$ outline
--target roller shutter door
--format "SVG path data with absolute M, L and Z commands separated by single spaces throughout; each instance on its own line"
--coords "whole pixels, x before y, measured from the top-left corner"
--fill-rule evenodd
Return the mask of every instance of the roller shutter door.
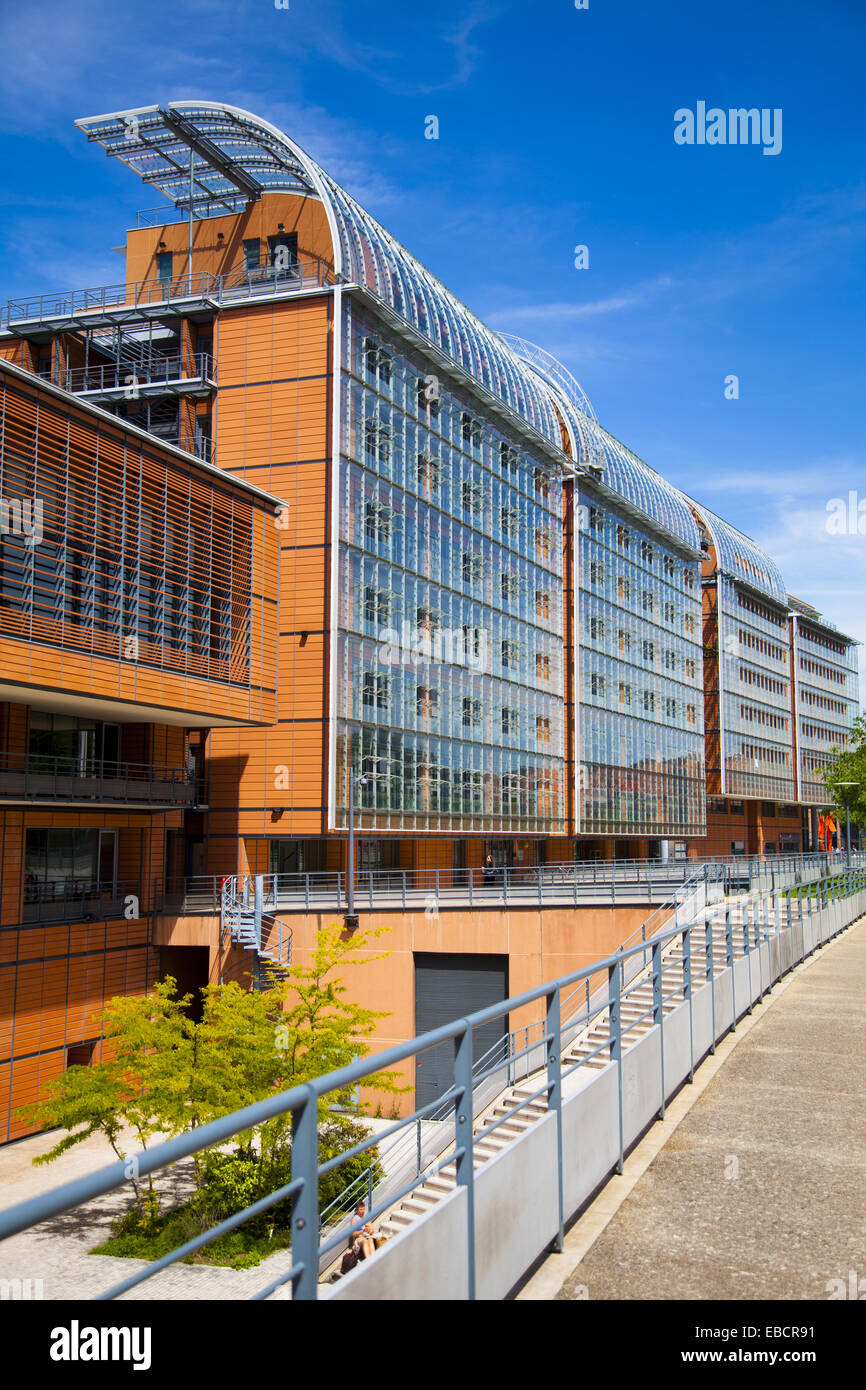
M 419 1035 L 508 998 L 508 956 L 416 953 L 415 958 L 415 1033 Z M 425 1105 L 448 1089 L 453 1075 L 454 1044 L 450 1041 L 420 1055 L 416 1063 L 416 1105 Z M 507 1033 L 507 1015 L 475 1030 L 473 1040 L 473 1056 L 476 1060 Z

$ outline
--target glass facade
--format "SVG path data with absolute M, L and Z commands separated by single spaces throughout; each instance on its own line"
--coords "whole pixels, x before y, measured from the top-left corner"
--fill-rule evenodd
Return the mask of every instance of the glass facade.
M 821 773 L 830 760 L 832 752 L 845 746 L 852 723 L 859 710 L 859 685 L 856 644 L 828 626 L 797 615 L 794 619 L 794 658 L 797 687 L 799 782 L 801 803 L 825 804 L 827 794 Z
M 700 584 L 697 558 L 685 558 L 681 551 L 646 524 L 641 525 L 612 502 L 582 490 L 577 535 L 578 553 L 580 646 L 579 703 L 579 773 L 580 829 L 583 833 L 663 836 L 703 834 L 705 814 Z
M 718 578 L 718 610 L 721 728 L 722 792 L 732 796 L 792 801 L 795 795 L 793 758 L 792 713 L 787 609 L 720 574 Z
M 562 564 L 562 480 L 555 465 L 520 446 L 474 403 L 461 398 L 419 359 L 410 360 L 373 318 L 347 299 L 344 303 L 340 487 L 339 630 L 336 646 L 337 732 L 337 826 L 345 825 L 349 760 L 362 783 L 355 793 L 361 824 L 376 828 L 561 833 L 566 829 Z

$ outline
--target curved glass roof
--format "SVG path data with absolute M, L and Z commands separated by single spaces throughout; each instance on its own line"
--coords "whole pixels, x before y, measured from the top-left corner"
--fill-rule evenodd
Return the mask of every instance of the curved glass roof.
M 511 349 L 281 130 L 239 108 L 209 102 L 179 102 L 77 120 L 75 125 L 182 208 L 203 215 L 239 211 L 270 191 L 305 192 L 322 200 L 330 222 L 335 272 L 371 291 L 560 450 L 561 436 L 555 410 L 548 394 Z
M 605 430 L 598 422 L 587 397 L 569 370 L 544 350 L 522 339 L 508 336 L 506 340 L 554 392 L 572 440 L 576 461 L 587 467 L 601 469 L 601 481 L 634 508 L 653 520 L 664 530 L 697 550 L 700 545 L 700 534 L 692 512 L 679 491 Z
M 778 566 L 753 540 L 698 502 L 693 502 L 704 521 L 716 551 L 718 570 L 729 577 L 749 585 L 787 608 L 787 589 Z

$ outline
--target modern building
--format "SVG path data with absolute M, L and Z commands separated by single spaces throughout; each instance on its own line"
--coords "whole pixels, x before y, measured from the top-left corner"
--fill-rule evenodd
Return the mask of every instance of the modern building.
M 754 542 L 680 492 L 601 426 L 574 376 L 539 347 L 493 332 L 281 130 L 246 112 L 216 103 L 181 102 L 78 121 L 81 132 L 169 200 L 127 231 L 121 284 L 9 302 L 0 333 L 6 380 L 69 422 L 66 438 L 112 437 L 123 458 L 151 459 L 161 482 L 82 467 L 92 491 L 81 503 L 56 482 L 57 524 L 49 545 L 15 550 L 19 571 L 3 566 L 3 594 L 31 605 L 16 631 L 19 652 L 33 652 L 17 698 L 33 710 L 9 751 L 113 766 L 120 755 L 147 767 L 196 763 L 182 804 L 121 806 L 116 825 L 105 800 L 67 813 L 93 833 L 80 854 L 100 880 L 108 828 L 140 836 L 120 878 L 147 864 L 143 892 L 164 966 L 200 983 L 230 968 L 209 887 L 229 875 L 345 872 L 348 807 L 352 796 L 359 871 L 428 871 L 451 883 L 491 853 L 498 865 L 778 852 L 817 844 L 821 761 L 844 737 L 858 706 L 855 645 L 806 605 L 790 600 L 776 565 Z M 370 1002 L 394 1007 L 390 1036 L 405 1036 L 426 1019 L 418 1000 L 439 969 L 474 1007 L 473 980 L 513 992 L 626 935 L 620 915 L 575 938 L 576 917 L 479 912 L 402 920 L 391 961 L 369 977 Z M 22 878 L 76 881 L 77 841 L 52 849 L 43 828 L 57 814 L 34 791 L 26 810 L 32 838 L 5 841 L 4 923 L 23 933 Z M 92 633 L 75 669 L 91 676 L 98 649 L 111 670 L 104 703 L 55 700 L 54 671 L 67 672 L 72 622 Z M 15 480 L 9 433 L 4 436 L 4 486 L 13 502 L 46 496 L 42 466 Z M 147 585 L 118 549 L 129 536 L 153 561 Z M 91 528 L 87 560 L 76 579 L 69 539 L 85 521 Z M 304 952 L 323 912 L 295 922 L 295 947 Z M 41 787 L 34 764 L 6 772 Z M 41 432 L 28 443 L 31 460 L 49 445 Z

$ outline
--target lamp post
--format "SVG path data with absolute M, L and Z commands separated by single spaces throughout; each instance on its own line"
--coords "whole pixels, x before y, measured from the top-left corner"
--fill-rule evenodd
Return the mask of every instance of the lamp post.
M 846 797 L 844 804 L 844 808 L 846 813 L 846 866 L 850 867 L 851 842 L 850 831 L 850 805 Z M 840 781 L 835 784 L 836 788 L 845 787 L 859 787 L 859 781 Z
M 356 779 L 353 767 L 349 765 L 348 827 L 347 880 L 347 911 L 344 917 L 344 923 L 347 930 L 356 930 L 359 924 L 359 919 L 354 910 L 354 791 L 356 783 L 361 786 L 366 785 L 367 779 L 363 776 Z

